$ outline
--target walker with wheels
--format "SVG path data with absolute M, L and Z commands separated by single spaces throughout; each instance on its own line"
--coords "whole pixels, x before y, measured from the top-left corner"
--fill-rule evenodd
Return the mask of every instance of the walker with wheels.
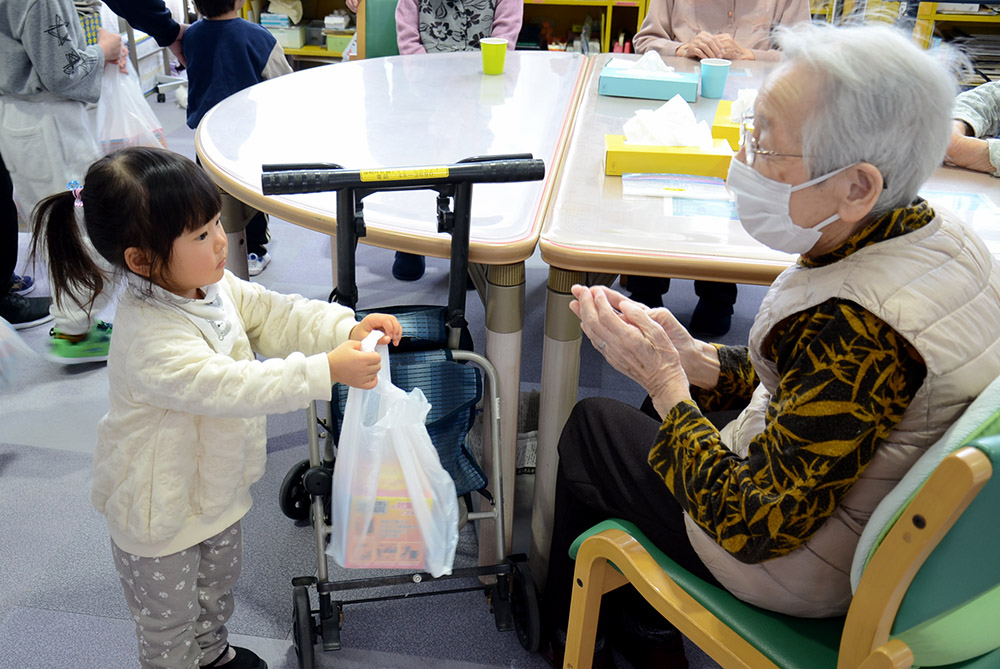
M 410 593 L 406 597 L 446 594 L 476 590 L 484 590 L 499 631 L 514 630 L 523 648 L 537 651 L 541 634 L 539 605 L 533 578 L 524 554 L 505 555 L 500 446 L 500 404 L 495 367 L 484 357 L 472 352 L 465 316 L 465 304 L 473 184 L 541 180 L 544 175 L 544 162 L 523 154 L 469 158 L 452 165 L 349 170 L 335 164 L 263 165 L 262 192 L 266 195 L 337 191 L 337 285 L 329 298 L 354 309 L 357 304 L 355 250 L 359 238 L 366 236 L 362 199 L 377 191 L 430 190 L 437 191 L 437 231 L 451 235 L 448 307 L 412 306 L 371 309 L 395 314 L 403 327 L 403 340 L 389 358 L 393 384 L 407 391 L 418 386 L 433 405 L 426 426 L 444 467 L 455 481 L 457 494 L 467 500 L 469 521 L 493 521 L 497 564 L 453 569 L 452 574 L 436 578 L 424 572 L 335 581 L 330 580 L 325 548 L 330 534 L 329 510 L 336 446 L 347 389 L 335 384 L 328 419 L 320 420 L 315 401 L 307 408 L 309 458 L 291 468 L 280 487 L 279 503 L 284 515 L 298 521 L 310 520 L 314 531 L 317 575 L 293 578 L 293 640 L 301 669 L 313 669 L 317 641 L 325 651 L 339 650 L 345 604 L 389 600 L 399 595 L 344 601 L 334 599 L 334 593 L 373 587 L 495 576 L 495 582 L 484 585 Z M 477 406 L 484 395 L 492 408 L 489 429 L 492 458 L 491 479 L 498 493 L 493 497 L 487 489 L 487 478 L 465 444 L 465 435 L 472 426 Z M 474 512 L 470 504 L 473 491 L 485 496 L 490 510 Z M 310 590 L 315 589 L 319 609 L 312 609 Z

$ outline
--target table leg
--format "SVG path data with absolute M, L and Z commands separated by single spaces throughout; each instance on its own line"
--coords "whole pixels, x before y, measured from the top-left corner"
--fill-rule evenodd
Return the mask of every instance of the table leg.
M 504 553 L 510 553 L 514 499 L 514 485 L 522 337 L 524 318 L 525 273 L 523 262 L 510 265 L 490 265 L 487 274 L 486 327 L 486 356 L 497 369 L 501 412 L 501 468 L 505 537 Z M 497 553 L 492 532 L 482 530 L 479 534 L 479 549 L 480 565 L 496 564 Z M 488 441 L 484 438 L 484 470 L 490 471 L 492 456 Z M 488 425 L 493 408 L 486 405 L 483 425 Z M 495 494 L 499 492 L 496 482 L 490 482 Z
M 533 575 L 539 587 L 544 589 L 552 529 L 556 479 L 558 464 L 557 446 L 562 429 L 577 399 L 582 335 L 579 321 L 568 307 L 573 298 L 570 289 L 574 283 L 584 283 L 584 274 L 550 267 L 546 300 L 545 329 L 543 348 L 538 437 L 531 522 L 531 546 L 530 563 Z
M 255 213 L 254 210 L 224 191 L 220 190 L 222 205 L 220 220 L 227 235 L 229 245 L 226 266 L 234 275 L 245 280 L 249 280 L 247 253 L 247 247 L 245 230 L 248 223 Z

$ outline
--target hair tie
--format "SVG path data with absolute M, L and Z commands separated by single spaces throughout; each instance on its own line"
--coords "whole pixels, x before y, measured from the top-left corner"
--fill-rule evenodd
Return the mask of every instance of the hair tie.
M 74 207 L 83 207 L 82 196 L 82 186 L 76 179 L 67 184 L 68 189 L 71 191 L 74 197 Z

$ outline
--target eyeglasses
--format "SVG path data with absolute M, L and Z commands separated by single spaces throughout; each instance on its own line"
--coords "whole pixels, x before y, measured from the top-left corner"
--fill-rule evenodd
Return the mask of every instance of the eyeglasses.
M 745 150 L 745 160 L 747 165 L 752 167 L 755 161 L 756 156 L 760 155 L 778 157 L 796 157 L 801 158 L 806 157 L 802 154 L 793 154 L 781 153 L 769 150 L 758 148 L 757 141 L 753 134 L 753 121 L 754 117 L 752 112 L 746 112 L 741 116 L 740 129 L 740 144 Z

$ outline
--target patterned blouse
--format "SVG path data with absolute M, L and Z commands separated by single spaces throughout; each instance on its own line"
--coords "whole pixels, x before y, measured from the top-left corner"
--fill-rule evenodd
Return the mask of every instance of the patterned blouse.
M 835 509 L 871 461 L 879 445 L 896 425 L 926 377 L 926 367 L 914 349 L 887 324 L 853 301 L 833 299 L 792 315 L 775 329 L 763 350 L 768 359 L 776 361 L 780 381 L 767 409 L 767 428 L 752 440 L 745 460 L 728 450 L 703 412 L 744 407 L 758 382 L 746 347 L 718 346 L 721 369 L 718 385 L 710 390 L 691 387 L 693 401 L 680 402 L 666 415 L 648 460 L 689 515 L 728 552 L 745 563 L 755 563 L 789 553 L 810 538 Z M 828 265 L 867 245 L 917 230 L 933 220 L 934 212 L 922 199 L 912 205 L 888 213 L 861 229 L 834 251 L 813 259 L 799 258 L 799 264 L 808 267 Z

